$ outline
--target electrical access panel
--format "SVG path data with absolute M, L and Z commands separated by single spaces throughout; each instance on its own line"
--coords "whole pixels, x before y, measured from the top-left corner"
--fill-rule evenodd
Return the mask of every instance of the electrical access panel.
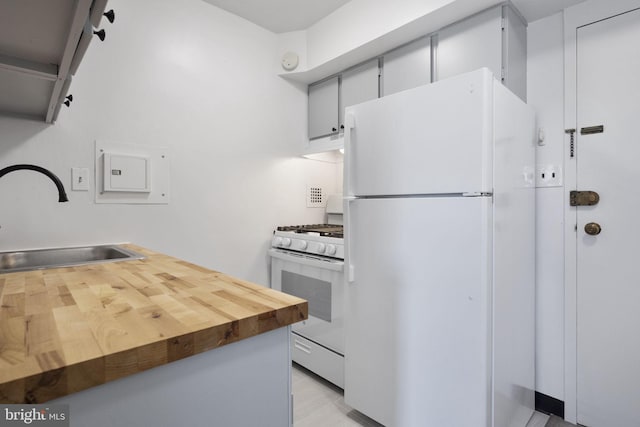
M 145 156 L 104 152 L 103 157 L 103 192 L 132 192 L 147 193 L 151 192 L 151 157 Z

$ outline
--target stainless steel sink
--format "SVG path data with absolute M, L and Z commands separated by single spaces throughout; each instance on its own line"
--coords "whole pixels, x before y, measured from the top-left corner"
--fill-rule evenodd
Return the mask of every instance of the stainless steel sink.
M 114 245 L 102 245 L 98 246 L 79 247 L 69 248 L 58 248 L 8 252 L 0 252 L 0 274 L 3 273 L 79 265 L 142 259 L 145 257 L 140 254 L 120 246 Z

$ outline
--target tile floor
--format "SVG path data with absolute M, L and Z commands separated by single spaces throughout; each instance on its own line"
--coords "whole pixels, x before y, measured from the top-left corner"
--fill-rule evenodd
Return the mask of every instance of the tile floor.
M 300 366 L 294 363 L 292 377 L 292 384 L 294 399 L 294 427 L 382 427 L 382 425 L 347 406 L 344 402 L 342 390 Z M 550 417 L 546 415 L 536 412 L 526 427 L 576 427 L 572 424 L 568 423 L 554 416 Z

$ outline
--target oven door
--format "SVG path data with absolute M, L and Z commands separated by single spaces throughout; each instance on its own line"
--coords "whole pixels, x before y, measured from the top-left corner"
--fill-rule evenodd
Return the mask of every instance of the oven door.
M 309 340 L 328 348 L 344 356 L 344 312 L 343 261 L 318 257 L 311 255 L 294 253 L 276 249 L 269 249 L 272 260 L 271 285 L 273 289 L 299 297 L 308 301 L 309 313 L 308 319 L 297 323 L 292 326 L 293 331 Z

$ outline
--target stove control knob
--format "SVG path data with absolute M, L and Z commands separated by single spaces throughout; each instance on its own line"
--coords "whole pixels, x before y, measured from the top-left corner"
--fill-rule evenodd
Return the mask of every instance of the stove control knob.
M 332 244 L 328 244 L 326 250 L 327 254 L 330 255 L 335 255 L 336 253 L 336 246 Z
M 306 249 L 308 245 L 307 241 L 303 240 L 300 240 L 298 243 L 298 245 L 299 249 L 304 250 Z
M 320 253 L 320 254 L 324 253 L 326 249 L 326 245 L 323 243 L 319 243 L 317 249 L 318 253 Z
M 280 237 L 275 237 L 273 243 L 273 245 L 277 247 L 282 245 L 282 238 Z
M 286 237 L 282 239 L 282 246 L 287 247 L 289 247 L 291 244 L 291 239 Z

